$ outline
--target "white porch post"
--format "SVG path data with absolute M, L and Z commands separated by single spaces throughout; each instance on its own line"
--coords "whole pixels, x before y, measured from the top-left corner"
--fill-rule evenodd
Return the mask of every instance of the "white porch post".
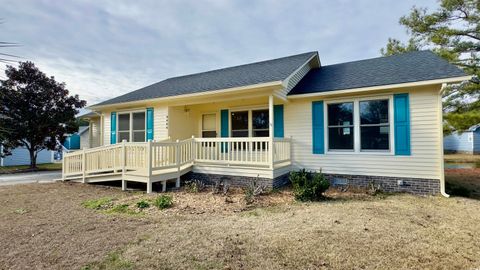
M 151 181 L 152 173 L 152 141 L 148 139 L 146 153 L 147 153 L 146 166 L 148 178 L 147 181 L 147 193 L 152 193 L 152 179 Z
M 274 149 L 273 141 L 274 135 L 274 100 L 273 95 L 270 95 L 269 98 L 269 150 L 270 168 L 273 169 L 273 165 Z

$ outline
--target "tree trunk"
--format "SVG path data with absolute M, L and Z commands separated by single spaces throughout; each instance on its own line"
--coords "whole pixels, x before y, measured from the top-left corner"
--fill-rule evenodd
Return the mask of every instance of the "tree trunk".
M 37 157 L 36 152 L 35 150 L 29 149 L 30 159 L 30 168 L 32 169 L 36 169 L 37 167 L 36 161 Z

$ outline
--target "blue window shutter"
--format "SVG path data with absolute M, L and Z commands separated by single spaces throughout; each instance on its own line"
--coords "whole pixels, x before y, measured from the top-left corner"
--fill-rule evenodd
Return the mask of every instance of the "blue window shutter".
M 229 137 L 229 121 L 228 119 L 229 115 L 229 111 L 227 110 L 221 110 L 221 137 Z
M 324 139 L 324 101 L 316 101 L 312 103 L 312 136 L 313 154 L 325 154 Z
M 229 137 L 229 111 L 225 109 L 226 110 L 221 110 L 221 137 Z M 227 144 L 226 143 L 222 143 L 221 148 L 221 153 L 229 151 L 225 148 L 227 148 Z
M 274 108 L 274 137 L 281 138 L 285 137 L 284 136 L 284 106 L 282 105 L 275 105 Z
M 111 112 L 111 139 L 110 143 L 113 144 L 115 144 L 117 140 L 116 133 L 116 123 L 117 119 L 116 116 L 116 112 Z
M 394 94 L 394 135 L 395 151 L 395 155 L 411 155 L 410 138 L 410 122 L 409 101 L 409 97 L 408 93 L 403 94 Z
M 146 113 L 146 141 L 155 139 L 154 138 L 154 109 L 152 108 L 147 108 Z

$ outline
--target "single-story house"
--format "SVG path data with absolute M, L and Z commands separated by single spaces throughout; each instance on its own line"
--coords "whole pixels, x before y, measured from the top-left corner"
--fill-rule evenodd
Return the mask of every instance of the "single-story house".
M 13 149 L 11 155 L 4 157 L 0 157 L 0 167 L 9 166 L 30 165 L 30 155 L 28 150 L 24 147 L 18 147 Z M 37 164 L 51 163 L 54 162 L 54 151 L 47 150 L 43 150 L 38 153 L 37 158 Z M 2 147 L 0 144 L 0 151 L 3 151 Z
M 459 153 L 476 154 L 480 154 L 480 123 L 471 127 L 467 131 L 461 132 L 456 131 L 449 135 L 444 138 L 444 149 L 446 153 Z
M 444 194 L 442 111 L 442 92 L 444 84 L 460 82 L 471 79 L 462 71 L 428 50 L 331 65 L 322 65 L 318 52 L 311 52 L 270 60 L 171 78 L 88 107 L 96 113 L 89 118 L 92 137 L 90 149 L 65 155 L 63 179 L 90 182 L 121 180 L 123 189 L 131 181 L 146 183 L 148 193 L 152 191 L 152 183 L 161 182 L 165 190 L 167 180 L 174 180 L 179 187 L 181 179 L 194 178 L 204 181 L 228 180 L 231 185 L 246 185 L 254 180 L 274 188 L 287 182 L 289 171 L 300 169 L 321 170 L 333 183 L 367 187 L 372 183 L 387 191 L 402 191 L 420 194 Z

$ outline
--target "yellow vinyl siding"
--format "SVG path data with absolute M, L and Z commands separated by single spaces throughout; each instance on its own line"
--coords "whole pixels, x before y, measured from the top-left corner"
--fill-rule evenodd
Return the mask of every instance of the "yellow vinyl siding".
M 103 130 L 104 130 L 103 134 L 104 138 L 104 145 L 110 145 L 111 129 L 111 111 L 106 111 L 102 113 L 104 121 Z
M 437 179 L 441 178 L 441 158 L 440 151 L 441 139 L 438 132 L 439 116 L 438 98 L 440 85 L 426 87 L 410 88 L 406 90 L 389 91 L 385 94 L 409 92 L 410 98 L 411 134 L 411 142 L 412 156 L 396 156 L 392 154 L 370 153 L 341 153 L 318 155 L 312 153 L 312 127 L 311 102 L 318 99 L 309 98 L 292 101 L 285 106 L 285 135 L 293 139 L 293 148 L 292 157 L 294 168 L 306 168 L 312 170 L 322 169 L 326 173 L 362 175 L 390 176 Z
M 157 106 L 153 106 L 154 110 L 154 140 L 163 140 L 167 138 L 168 138 L 168 121 L 169 123 L 168 114 L 168 107 L 165 105 L 155 105 Z

